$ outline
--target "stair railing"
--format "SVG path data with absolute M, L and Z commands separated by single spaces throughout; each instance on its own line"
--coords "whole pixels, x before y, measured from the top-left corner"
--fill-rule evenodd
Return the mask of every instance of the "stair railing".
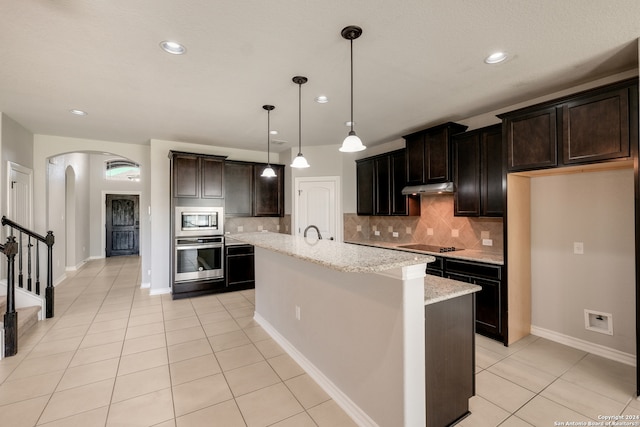
M 45 317 L 50 318 L 54 317 L 54 298 L 53 275 L 53 253 L 52 249 L 55 241 L 54 236 L 52 231 L 48 231 L 46 236 L 42 236 L 3 216 L 1 221 L 1 225 L 10 227 L 9 237 L 15 237 L 15 233 L 18 232 L 17 252 L 18 258 L 18 287 L 22 288 L 41 296 L 40 275 L 40 243 L 46 244 L 47 248 L 47 272 L 45 294 Z M 26 288 L 24 282 L 23 259 L 25 258 L 23 244 L 25 237 L 27 240 L 26 253 L 27 261 L 27 277 Z M 32 249 L 35 245 L 35 262 L 32 263 Z M 35 290 L 34 288 L 33 277 L 35 274 Z M 35 263 L 35 273 L 31 265 Z

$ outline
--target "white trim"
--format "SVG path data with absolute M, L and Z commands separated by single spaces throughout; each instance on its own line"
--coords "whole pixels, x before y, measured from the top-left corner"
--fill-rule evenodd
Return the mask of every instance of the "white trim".
M 150 289 L 151 285 L 151 283 L 149 282 L 142 282 L 140 286 L 141 289 Z
M 138 200 L 139 210 L 141 204 L 142 196 L 142 192 L 140 191 L 107 190 L 102 190 L 101 217 L 102 230 L 101 237 L 101 258 L 106 258 L 106 198 L 107 194 L 130 195 L 136 195 L 140 198 Z M 142 241 L 141 240 L 141 231 L 139 227 L 138 234 L 138 242 Z M 139 246 L 139 255 L 141 255 L 140 248 Z
M 378 427 L 378 425 L 358 406 L 331 381 L 310 361 L 303 355 L 270 324 L 270 323 L 257 313 L 254 313 L 254 320 L 284 349 L 287 354 L 299 364 L 310 377 L 314 379 L 319 386 L 351 417 L 356 424 L 361 427 Z
M 43 295 L 38 295 L 23 288 L 20 288 L 16 283 L 14 287 L 15 303 L 15 308 L 20 308 L 34 306 L 40 306 L 41 309 L 38 313 L 38 320 L 43 320 L 46 309 L 46 302 Z M 6 296 L 7 292 L 7 278 L 0 280 L 0 295 Z M 46 288 L 46 284 L 43 285 L 41 281 L 41 290 Z
M 334 182 L 335 186 L 335 222 L 336 231 L 335 240 L 341 242 L 343 241 L 343 231 L 342 198 L 342 193 L 341 176 L 321 176 L 319 177 L 294 177 L 293 196 L 294 205 L 293 208 L 293 213 L 291 234 L 296 235 L 295 230 L 299 228 L 298 219 L 299 218 L 298 211 L 298 202 L 299 198 L 295 196 L 299 189 L 300 182 L 314 182 L 329 181 Z
M 149 283 L 150 292 L 149 290 L 149 295 L 157 295 L 170 294 L 171 292 L 171 288 L 169 287 L 161 288 L 151 289 L 151 285 Z
M 599 356 L 635 367 L 636 365 L 636 356 L 632 354 L 626 353 L 615 349 L 590 342 L 553 331 L 532 325 L 531 328 L 531 334 L 540 337 Z

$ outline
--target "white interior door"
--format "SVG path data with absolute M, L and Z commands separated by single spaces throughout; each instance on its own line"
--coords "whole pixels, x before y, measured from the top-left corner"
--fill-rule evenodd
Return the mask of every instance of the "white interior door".
M 342 240 L 342 222 L 340 202 L 340 182 L 339 177 L 321 177 L 313 178 L 295 178 L 295 223 L 294 230 L 296 235 L 303 235 L 305 228 L 310 225 L 314 225 L 318 227 L 322 235 L 323 239 L 329 239 Z M 315 233 L 315 230 L 310 230 L 309 233 Z
M 8 162 L 8 182 L 9 186 L 8 193 L 7 217 L 12 220 L 28 229 L 32 229 L 32 211 L 31 202 L 32 180 L 32 170 L 12 162 Z

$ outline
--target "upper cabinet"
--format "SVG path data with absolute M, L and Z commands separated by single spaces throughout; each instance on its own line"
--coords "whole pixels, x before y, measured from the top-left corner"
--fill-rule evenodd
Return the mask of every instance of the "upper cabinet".
M 420 202 L 419 197 L 406 196 L 401 193 L 402 189 L 406 184 L 406 172 L 405 168 L 406 162 L 404 149 L 359 160 L 356 161 L 357 189 L 357 215 L 375 215 L 386 216 L 391 215 L 406 216 L 420 215 Z
M 406 144 L 406 167 L 407 185 L 416 185 L 446 182 L 452 180 L 451 155 L 451 137 L 455 134 L 465 131 L 467 127 L 456 123 L 450 122 L 405 136 Z
M 265 216 L 284 216 L 284 166 L 272 164 L 276 177 L 268 178 L 260 176 L 267 165 L 259 163 L 229 161 L 225 163 L 225 215 L 240 217 Z
M 637 79 L 631 79 L 512 112 L 500 115 L 503 120 L 507 158 L 507 171 L 512 172 L 630 158 L 631 141 L 637 140 L 638 116 L 638 92 Z
M 502 126 L 499 124 L 480 129 L 455 135 L 453 139 L 454 163 L 453 161 L 455 190 L 454 199 L 454 216 L 503 216 L 503 209 L 502 136 Z
M 219 199 L 224 198 L 224 157 L 203 155 L 190 153 L 171 151 L 169 155 L 171 162 L 172 179 L 173 183 L 172 190 L 172 196 L 176 198 L 201 199 Z

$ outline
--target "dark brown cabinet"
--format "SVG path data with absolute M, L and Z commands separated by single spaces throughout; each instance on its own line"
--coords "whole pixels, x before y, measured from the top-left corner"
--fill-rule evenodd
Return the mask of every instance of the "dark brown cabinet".
M 416 185 L 446 182 L 452 180 L 451 161 L 451 137 L 455 134 L 462 132 L 468 127 L 455 123 L 450 122 L 405 136 L 406 144 L 406 163 L 407 185 Z
M 284 165 L 271 165 L 277 176 L 268 178 L 260 176 L 267 164 L 254 164 L 254 216 L 273 216 L 282 217 L 284 214 Z
M 216 156 L 211 156 L 189 153 L 178 152 L 170 152 L 172 179 L 173 183 L 172 190 L 172 197 L 177 198 L 200 199 L 219 199 L 224 198 L 224 157 Z
M 234 290 L 254 288 L 255 286 L 254 245 L 244 244 L 234 244 L 225 246 L 225 279 L 228 290 Z
M 405 196 L 401 192 L 406 184 L 405 160 L 405 149 L 363 159 L 356 160 L 357 190 L 357 214 L 383 216 L 396 215 L 400 216 L 415 215 L 420 215 L 420 198 L 413 196 Z
M 507 159 L 507 170 L 511 172 L 590 163 L 626 158 L 630 156 L 631 141 L 637 139 L 637 78 L 583 92 L 563 98 L 500 115 L 503 120 Z
M 500 265 L 435 256 L 435 261 L 427 265 L 427 274 L 478 285 L 482 287 L 481 291 L 475 293 L 475 329 L 478 333 L 502 342 L 506 342 L 507 307 L 506 292 L 506 282 L 504 278 L 504 267 Z
M 260 163 L 228 161 L 225 164 L 225 215 L 236 217 L 269 216 L 284 216 L 284 173 L 285 169 L 283 165 L 271 165 L 277 176 L 270 178 L 260 176 L 267 165 Z
M 425 382 L 426 404 L 426 427 L 439 427 L 452 425 L 469 414 L 469 400 L 475 393 L 475 374 L 474 294 L 469 294 L 425 306 Z
M 498 217 L 503 216 L 503 182 L 502 159 L 502 125 L 496 125 L 456 135 L 453 138 L 454 164 L 454 182 L 455 186 L 454 201 L 454 216 L 487 216 Z

